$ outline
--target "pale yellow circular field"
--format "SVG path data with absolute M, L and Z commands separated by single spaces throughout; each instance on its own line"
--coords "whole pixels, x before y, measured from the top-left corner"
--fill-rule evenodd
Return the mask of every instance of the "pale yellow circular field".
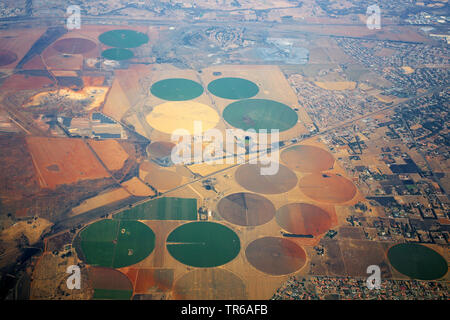
M 171 134 L 178 129 L 185 129 L 192 134 L 194 133 L 194 122 L 198 120 L 201 124 L 201 133 L 215 127 L 220 120 L 218 113 L 212 108 L 204 104 L 192 101 L 175 101 L 173 102 L 167 102 L 159 105 L 154 108 L 151 113 L 147 115 L 146 120 L 150 126 L 159 131 L 166 133 Z

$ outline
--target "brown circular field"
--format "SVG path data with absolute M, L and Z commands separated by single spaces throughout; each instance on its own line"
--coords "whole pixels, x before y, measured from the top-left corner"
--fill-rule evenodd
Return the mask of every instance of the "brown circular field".
M 94 49 L 96 46 L 95 42 L 92 41 L 87 39 L 79 38 L 65 38 L 67 39 L 58 40 L 58 41 L 54 43 L 53 48 L 62 53 L 69 54 L 82 54 L 90 51 Z
M 172 150 L 175 146 L 176 145 L 170 142 L 160 141 L 155 141 L 148 146 L 147 151 L 151 159 L 163 158 L 169 156 L 171 156 L 171 152 Z
M 328 173 L 312 173 L 300 179 L 299 187 L 304 194 L 314 200 L 327 203 L 342 203 L 350 200 L 356 195 L 356 188 L 351 181 L 339 175 Z
M 247 298 L 245 285 L 241 279 L 231 272 L 220 268 L 202 268 L 189 272 L 176 281 L 173 292 L 175 300 L 242 300 Z
M 113 290 L 134 290 L 131 282 L 127 276 L 116 269 L 104 267 L 88 267 L 88 276 L 92 286 L 94 289 Z
M 295 187 L 298 181 L 296 174 L 286 167 L 280 164 L 278 172 L 273 175 L 261 175 L 261 166 L 258 164 L 244 164 L 238 168 L 235 174 L 235 178 L 238 184 L 239 184 L 246 189 L 256 193 L 269 194 L 277 194 L 286 192 Z
M 3 49 L 1 50 L 0 51 L 0 66 L 3 66 L 8 65 L 12 63 L 18 59 L 17 55 L 13 52 L 9 50 Z
M 328 231 L 331 226 L 331 221 L 330 217 L 326 211 L 317 206 L 305 203 L 292 203 L 284 206 L 277 210 L 276 216 L 276 220 L 280 227 L 291 233 L 316 236 Z
M 252 266 L 261 271 L 273 275 L 283 275 L 292 273 L 303 267 L 306 261 L 306 253 L 302 248 L 292 241 L 284 238 L 274 237 L 264 237 L 251 242 L 247 247 L 245 252 L 247 259 Z
M 296 171 L 303 172 L 318 172 L 327 170 L 332 168 L 335 160 L 332 155 L 328 152 L 320 148 L 313 146 L 300 145 L 289 148 L 285 150 L 281 153 L 281 159 L 286 165 L 288 167 Z
M 168 170 L 162 169 L 155 169 L 157 170 L 152 170 L 147 174 L 145 178 L 145 182 L 150 184 L 158 190 L 168 190 L 176 187 L 180 185 L 182 181 L 182 177 L 176 173 Z
M 264 224 L 272 220 L 275 214 L 275 208 L 271 201 L 260 195 L 248 193 L 234 193 L 222 198 L 218 204 L 218 210 L 221 216 L 227 221 L 234 224 L 242 226 L 256 226 Z

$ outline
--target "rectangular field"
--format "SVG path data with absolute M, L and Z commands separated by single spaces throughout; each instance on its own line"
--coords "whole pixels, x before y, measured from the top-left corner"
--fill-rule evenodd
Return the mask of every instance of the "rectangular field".
M 114 219 L 127 220 L 189 220 L 193 221 L 197 220 L 197 199 L 191 199 L 168 197 L 159 198 L 136 206 L 114 215 Z
M 53 189 L 58 185 L 75 183 L 82 180 L 97 179 L 110 177 L 108 173 L 96 158 L 87 146 L 82 139 L 56 138 L 34 137 L 28 137 L 27 142 L 28 148 L 31 154 L 33 162 L 40 179 L 41 187 Z

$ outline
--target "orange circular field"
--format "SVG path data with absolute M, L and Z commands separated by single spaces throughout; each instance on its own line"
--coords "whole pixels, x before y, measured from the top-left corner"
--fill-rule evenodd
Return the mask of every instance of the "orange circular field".
M 186 274 L 176 281 L 173 292 L 174 299 L 179 300 L 242 300 L 247 298 L 245 285 L 241 279 L 231 272 L 220 268 L 200 268 Z
M 17 55 L 13 52 L 9 50 L 3 49 L 1 49 L 0 52 L 0 66 L 8 65 L 12 63 L 18 59 Z
M 171 155 L 172 150 L 175 146 L 176 145 L 170 142 L 160 141 L 155 141 L 148 146 L 147 151 L 151 159 L 163 158 Z
M 328 152 L 320 148 L 313 146 L 302 145 L 289 148 L 285 150 L 281 153 L 281 159 L 286 166 L 296 171 L 303 172 L 318 172 L 328 170 L 332 168 L 334 164 L 334 159 L 332 155 Z
M 337 174 L 326 173 L 312 173 L 300 179 L 299 186 L 300 190 L 307 196 L 319 202 L 332 203 L 342 203 L 350 200 L 356 195 L 356 188 L 351 181 Z
M 294 242 L 285 238 L 273 237 L 264 237 L 251 242 L 247 247 L 245 252 L 247 259 L 252 266 L 261 271 L 273 275 L 283 275 L 292 273 L 303 267 L 306 262 L 306 254 L 304 250 Z
M 256 193 L 269 194 L 277 194 L 286 192 L 295 187 L 298 181 L 297 177 L 293 171 L 280 164 L 278 172 L 273 175 L 261 175 L 261 166 L 258 164 L 245 164 L 236 169 L 235 178 L 237 183 L 246 189 Z
M 326 211 L 317 206 L 305 203 L 291 203 L 279 208 L 276 214 L 276 220 L 280 227 L 293 234 L 312 235 L 316 236 L 326 232 L 331 228 L 331 221 L 330 217 Z
M 235 193 L 227 196 L 219 201 L 218 206 L 218 210 L 221 216 L 227 221 L 234 224 L 242 226 L 256 226 L 264 224 L 272 220 L 275 214 L 275 208 L 271 201 L 260 195 L 248 193 Z
M 158 168 L 157 170 L 152 170 L 147 174 L 145 178 L 145 182 L 148 183 L 158 190 L 168 190 L 176 187 L 180 185 L 182 181 L 182 177 L 176 173 L 168 170 Z

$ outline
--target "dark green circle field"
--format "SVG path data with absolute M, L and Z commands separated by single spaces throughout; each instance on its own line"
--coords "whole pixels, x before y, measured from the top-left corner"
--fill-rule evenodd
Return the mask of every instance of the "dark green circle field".
M 388 258 L 392 266 L 401 273 L 413 279 L 424 280 L 434 280 L 442 277 L 448 272 L 448 266 L 446 260 L 439 254 L 435 251 L 425 246 L 411 243 L 403 243 L 391 247 L 388 251 Z
M 167 248 L 170 254 L 177 260 L 187 265 L 195 267 L 216 267 L 227 263 L 235 258 L 240 251 L 240 240 L 234 231 L 223 225 L 211 222 L 192 222 L 180 226 L 170 233 L 167 239 Z
M 247 99 L 252 97 L 256 95 L 259 91 L 258 86 L 254 83 L 248 80 L 240 78 L 229 77 L 225 78 L 221 78 L 213 81 L 209 83 L 208 87 L 208 91 L 214 95 L 222 98 L 235 100 L 240 99 Z
M 120 48 L 135 48 L 140 46 L 148 42 L 150 40 L 146 34 L 132 30 L 120 29 L 118 30 L 113 30 L 102 33 L 99 37 L 99 41 L 108 46 Z
M 265 129 L 269 130 L 273 129 L 277 129 L 280 131 L 285 131 L 295 126 L 298 120 L 298 116 L 296 112 L 287 105 L 272 100 L 262 99 L 248 99 L 234 102 L 228 105 L 223 112 L 223 117 L 231 126 L 245 130 L 252 129 L 258 130 Z
M 152 230 L 143 223 L 136 221 L 124 221 L 105 219 L 91 224 L 81 231 L 76 242 L 75 247 L 81 248 L 81 258 L 88 264 L 95 266 L 118 268 L 129 266 L 139 262 L 146 258 L 153 250 L 155 246 L 155 236 Z
M 153 95 L 161 99 L 172 101 L 182 101 L 194 99 L 198 97 L 203 93 L 204 89 L 199 83 L 192 80 L 180 78 L 171 78 L 169 79 L 162 80 L 153 84 L 150 90 Z
M 131 50 L 120 48 L 112 48 L 105 50 L 102 52 L 102 56 L 107 59 L 109 60 L 113 60 L 118 61 L 125 60 L 133 58 L 134 54 Z

